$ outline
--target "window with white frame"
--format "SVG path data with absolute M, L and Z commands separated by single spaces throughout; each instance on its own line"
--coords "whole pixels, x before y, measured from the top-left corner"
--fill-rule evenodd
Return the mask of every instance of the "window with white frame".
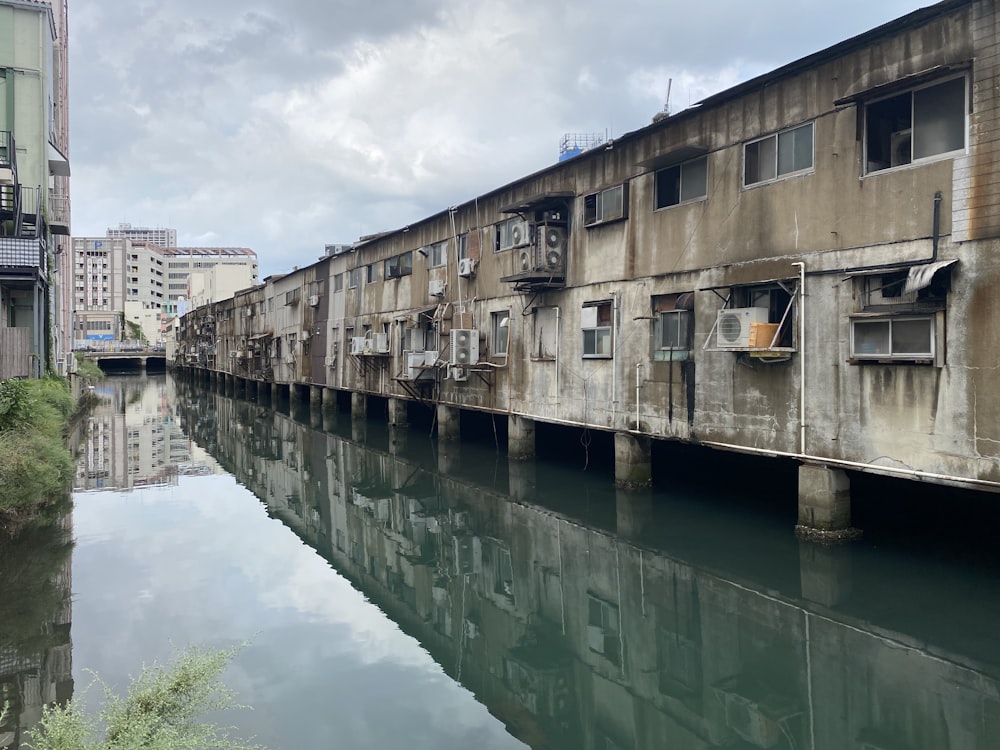
M 588 614 L 587 637 L 589 649 L 602 655 L 614 664 L 621 664 L 622 658 L 622 637 L 620 623 L 620 612 L 619 607 L 588 593 Z
M 865 107 L 865 156 L 866 172 L 870 173 L 962 152 L 966 146 L 967 120 L 967 78 L 963 75 L 930 84 L 868 103 Z
M 950 273 L 944 264 L 930 267 L 927 273 L 912 273 L 911 268 L 859 276 L 861 310 L 851 316 L 851 360 L 857 363 L 874 362 L 942 363 L 942 353 L 939 338 L 943 333 L 941 322 L 950 285 Z
M 659 209 L 705 198 L 707 194 L 707 157 L 704 156 L 659 170 L 655 175 L 655 208 Z
M 510 310 L 505 310 L 491 313 L 491 328 L 492 352 L 494 356 L 506 356 L 508 353 L 508 349 L 510 337 Z
M 441 241 L 428 246 L 427 250 L 428 254 L 428 262 L 430 267 L 440 267 L 446 265 L 446 257 L 447 241 Z
M 412 251 L 407 252 L 384 261 L 384 278 L 387 280 L 412 274 Z
M 652 298 L 653 316 L 653 344 L 652 349 L 653 359 L 657 361 L 668 361 L 688 359 L 693 348 L 694 326 L 694 293 L 688 292 L 675 294 L 657 295 Z
M 348 273 L 348 288 L 356 288 L 360 285 L 361 277 L 361 268 L 353 268 Z
M 584 225 L 588 227 L 619 220 L 627 218 L 628 198 L 628 184 L 624 183 L 601 191 L 584 196 Z
M 343 291 L 344 287 L 344 273 L 338 273 L 334 275 L 334 292 L 338 292 Z
M 781 177 L 809 171 L 813 168 L 813 124 L 812 122 L 744 144 L 744 185 L 749 186 L 775 180 Z
M 581 311 L 581 326 L 583 337 L 583 358 L 611 358 L 613 353 L 612 318 L 612 301 L 601 301 L 599 302 L 589 302 L 584 304 Z

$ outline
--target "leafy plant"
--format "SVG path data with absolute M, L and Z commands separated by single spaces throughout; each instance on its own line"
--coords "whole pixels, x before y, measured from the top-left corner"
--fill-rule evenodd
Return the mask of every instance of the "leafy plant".
M 134 679 L 124 698 L 117 695 L 105 684 L 97 680 L 104 691 L 106 702 L 98 717 L 87 715 L 72 700 L 63 707 L 56 706 L 46 709 L 37 728 L 30 733 L 30 747 L 34 750 L 109 750 L 123 748 L 149 748 L 153 750 L 186 750 L 190 749 L 249 750 L 260 747 L 231 738 L 224 729 L 199 720 L 205 713 L 234 707 L 232 693 L 221 682 L 220 676 L 238 649 L 210 652 L 190 648 L 179 655 L 169 668 L 156 664 L 144 668 L 138 678 Z

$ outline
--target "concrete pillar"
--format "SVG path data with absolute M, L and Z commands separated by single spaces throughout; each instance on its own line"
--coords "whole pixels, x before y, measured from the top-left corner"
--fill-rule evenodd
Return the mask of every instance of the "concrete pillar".
M 649 438 L 641 436 L 636 436 L 626 433 L 615 433 L 615 486 L 622 489 L 641 489 L 651 486 L 652 481 L 651 464 L 651 451 Z
M 508 461 L 521 461 L 535 457 L 535 420 L 516 415 L 511 415 L 508 420 Z
M 351 399 L 351 415 L 353 421 L 360 420 L 365 420 L 367 417 L 367 398 L 366 394 L 358 392 L 353 392 Z
M 301 400 L 302 392 L 298 384 L 293 382 L 288 384 L 289 395 L 289 399 L 290 403 L 297 403 Z
M 321 407 L 322 399 L 322 393 L 323 389 L 319 386 L 313 384 L 309 389 L 309 393 L 310 409 L 318 409 Z
M 845 471 L 821 465 L 801 464 L 798 473 L 798 524 L 795 532 L 801 537 L 832 541 L 854 538 L 860 535 L 859 531 L 851 528 L 850 483 Z
M 390 454 L 395 455 L 405 453 L 408 442 L 409 431 L 408 427 L 389 424 L 389 450 Z
M 842 603 L 851 596 L 853 588 L 853 546 L 821 544 L 808 540 L 799 540 L 800 575 L 801 590 L 804 597 L 822 605 L 832 607 Z
M 256 400 L 258 395 L 258 386 L 257 381 L 249 379 L 245 381 L 246 383 L 246 398 Z
M 356 418 L 352 412 L 351 431 L 351 439 L 356 442 L 361 443 L 366 442 L 367 436 L 367 431 L 368 423 L 366 419 L 362 418 Z
M 310 427 L 315 430 L 322 430 L 323 419 L 322 410 L 318 408 L 309 408 L 309 423 Z M 310 402 L 310 407 L 312 407 L 313 401 Z
M 637 491 L 619 488 L 616 492 L 616 509 L 617 533 L 620 537 L 633 539 L 639 537 L 652 517 L 652 510 L 653 506 L 652 493 L 647 491 Z
M 454 475 L 461 469 L 461 445 L 457 440 L 438 442 L 437 460 L 438 458 L 438 472 L 445 475 Z
M 408 403 L 405 399 L 391 398 L 388 401 L 388 424 L 392 427 L 406 427 L 408 423 Z
M 510 460 L 508 464 L 509 496 L 513 500 L 529 502 L 534 501 L 537 485 L 537 466 L 534 460 L 522 460 L 518 461 Z
M 275 405 L 279 404 L 280 398 L 280 384 L 272 382 L 271 387 L 271 402 Z
M 460 437 L 460 409 L 456 407 L 443 404 L 437 404 L 437 433 L 439 443 L 454 441 L 458 441 Z
M 332 432 L 336 429 L 338 418 L 338 412 L 334 409 L 329 409 L 325 408 L 321 410 L 322 416 L 322 429 L 326 432 Z
M 337 405 L 337 395 L 335 390 L 330 388 L 322 388 L 321 400 L 323 408 L 335 409 Z

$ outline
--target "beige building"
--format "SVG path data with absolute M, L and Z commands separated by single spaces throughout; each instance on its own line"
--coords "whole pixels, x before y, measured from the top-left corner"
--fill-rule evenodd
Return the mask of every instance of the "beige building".
M 349 250 L 183 318 L 178 362 L 328 400 L 327 390 L 350 392 L 360 413 L 369 397 L 387 398 L 391 422 L 416 401 L 436 407 L 439 440 L 457 439 L 462 409 L 507 417 L 510 454 L 533 455 L 536 423 L 552 423 L 614 434 L 617 481 L 627 487 L 651 481 L 651 440 L 674 440 L 761 456 L 761 482 L 770 456 L 799 461 L 799 518 L 804 531 L 838 534 L 850 526 L 849 475 L 853 470 L 1000 492 L 1000 399 L 995 396 L 995 364 L 1000 355 L 996 288 L 1000 281 L 1000 14 L 992 0 L 945 0 L 722 92 L 693 107 L 398 230 L 363 238 Z
M 177 246 L 177 234 L 176 229 L 168 228 L 133 227 L 130 223 L 120 223 L 117 228 L 108 228 L 105 235 L 110 238 L 124 238 L 139 243 L 151 243 L 165 248 Z

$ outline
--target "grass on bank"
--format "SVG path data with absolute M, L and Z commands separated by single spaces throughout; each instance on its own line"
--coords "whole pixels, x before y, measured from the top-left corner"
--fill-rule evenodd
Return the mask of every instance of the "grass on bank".
M 48 377 L 38 380 L 0 380 L 0 515 L 30 514 L 39 508 L 57 501 L 68 491 L 73 474 L 73 460 L 65 445 L 65 430 L 75 405 L 67 383 L 63 378 Z
M 190 648 L 178 656 L 169 668 L 155 664 L 145 668 L 131 684 L 125 697 L 120 697 L 98 680 L 105 693 L 105 705 L 97 717 L 87 714 L 72 700 L 65 705 L 46 708 L 37 728 L 31 731 L 29 747 L 33 750 L 106 750 L 132 748 L 149 748 L 155 750 L 183 750 L 216 748 L 222 750 L 252 750 L 259 747 L 229 737 L 227 730 L 199 720 L 205 713 L 234 707 L 232 694 L 219 678 L 237 650 L 209 652 Z

